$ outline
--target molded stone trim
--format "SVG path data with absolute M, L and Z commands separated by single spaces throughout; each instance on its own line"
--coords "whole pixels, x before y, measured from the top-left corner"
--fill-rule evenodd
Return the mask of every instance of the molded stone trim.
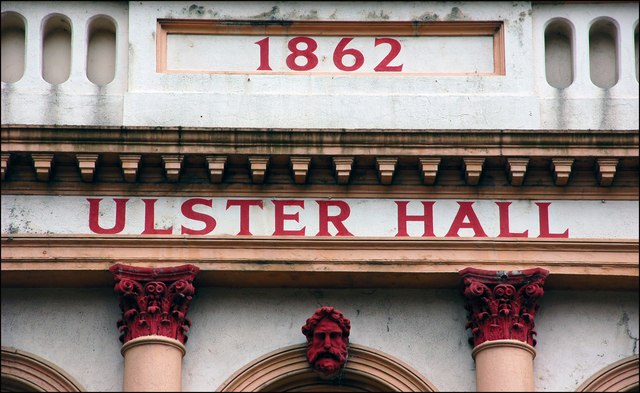
M 605 367 L 597 372 L 578 387 L 575 391 L 582 392 L 621 392 L 637 390 L 639 386 L 640 376 L 640 363 L 638 355 L 634 355 L 620 360 Z
M 294 391 L 303 387 L 308 391 L 312 388 L 320 389 L 324 387 L 323 391 L 335 386 L 335 382 L 324 380 L 312 370 L 307 361 L 306 352 L 306 344 L 298 344 L 279 349 L 262 356 L 243 367 L 226 380 L 216 391 L 227 392 Z M 433 384 L 405 363 L 383 352 L 361 345 L 350 343 L 349 348 L 349 357 L 339 383 L 341 388 L 348 390 L 364 391 L 433 392 L 437 390 Z
M 80 383 L 59 367 L 52 363 L 34 354 L 14 348 L 3 346 L 1 350 L 1 377 L 2 391 L 33 391 L 56 392 L 80 392 L 85 390 Z

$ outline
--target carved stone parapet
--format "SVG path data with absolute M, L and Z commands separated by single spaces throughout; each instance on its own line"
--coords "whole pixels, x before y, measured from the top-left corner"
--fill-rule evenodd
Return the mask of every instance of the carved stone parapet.
M 423 178 L 424 184 L 429 185 L 433 185 L 436 179 L 441 158 L 424 157 L 420 157 L 419 160 L 420 164 L 420 168 Z
M 7 170 L 10 157 L 10 153 L 3 153 L 1 154 L 0 163 L 0 168 L 1 180 L 4 180 Z
M 573 158 L 553 158 L 551 164 L 555 185 L 559 186 L 563 186 L 567 184 L 571 173 L 572 167 L 574 160 Z
M 294 182 L 297 184 L 304 184 L 306 181 L 306 177 L 308 173 L 309 168 L 311 159 L 310 157 L 290 157 L 291 165 L 291 170 L 293 174 Z
M 482 170 L 485 159 L 484 157 L 479 158 L 477 157 L 467 157 L 463 159 L 464 163 L 465 176 L 465 180 L 468 185 L 478 185 Z
M 33 153 L 32 156 L 33 161 L 37 179 L 41 181 L 48 181 L 50 176 L 54 155 L 53 153 Z
M 258 184 L 263 183 L 266 173 L 269 161 L 269 156 L 252 156 L 248 158 L 250 164 L 250 168 L 252 180 L 252 182 Z
M 336 179 L 338 184 L 346 184 L 348 183 L 354 159 L 353 157 L 333 157 L 333 161 L 335 172 Z
M 123 176 L 126 182 L 136 182 L 138 170 L 141 159 L 141 154 L 120 154 L 119 157 L 122 166 Z
M 114 290 L 119 294 L 120 306 L 122 313 L 122 319 L 118 321 L 117 325 L 121 334 L 120 341 L 125 343 L 134 338 L 152 335 L 159 335 L 177 340 L 184 344 L 187 340 L 187 333 L 191 324 L 186 315 L 195 290 L 193 280 L 200 269 L 193 265 L 188 265 L 160 268 L 152 268 L 138 267 L 116 264 L 109 269 L 114 276 L 116 282 Z
M 221 183 L 222 179 L 223 179 L 227 158 L 226 156 L 219 156 L 208 155 L 206 158 L 208 165 L 210 180 L 213 183 Z
M 92 182 L 95 173 L 96 165 L 99 155 L 97 154 L 76 154 L 76 156 L 82 180 L 86 182 Z
M 612 183 L 615 176 L 616 170 L 617 165 L 619 161 L 618 159 L 611 159 L 599 158 L 596 162 L 597 172 L 597 176 L 600 186 L 610 186 Z
M 162 155 L 162 159 L 164 163 L 167 180 L 170 182 L 177 182 L 179 179 L 182 163 L 184 156 L 182 155 Z
M 516 158 L 512 157 L 507 159 L 508 178 L 512 186 L 519 186 L 523 184 L 523 182 L 529 160 L 528 158 Z
M 380 182 L 386 185 L 391 184 L 396 165 L 398 158 L 396 157 L 377 157 L 376 160 Z
M 463 278 L 463 292 L 465 299 L 465 308 L 468 313 L 468 321 L 465 328 L 470 328 L 473 336 L 470 340 L 474 347 L 486 341 L 501 340 L 517 340 L 525 342 L 534 347 L 536 343 L 534 317 L 539 307 L 537 300 L 544 295 L 543 287 L 545 280 L 549 273 L 546 269 L 539 268 L 517 271 L 501 271 L 467 268 L 460 271 L 459 275 Z

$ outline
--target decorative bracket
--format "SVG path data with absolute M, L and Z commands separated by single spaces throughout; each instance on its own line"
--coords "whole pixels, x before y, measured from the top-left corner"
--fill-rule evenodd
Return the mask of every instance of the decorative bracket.
M 269 161 L 270 156 L 249 156 L 250 169 L 253 183 L 259 183 L 257 184 L 263 183 L 266 173 Z
M 617 165 L 619 160 L 614 158 L 614 159 L 599 158 L 596 162 L 597 172 L 597 176 L 600 186 L 610 186 L 612 183 L 615 176 L 616 170 Z
M 441 160 L 440 158 L 424 157 L 420 157 L 419 160 L 421 170 L 424 184 L 431 185 L 435 184 L 436 176 L 437 178 L 438 168 Z
M 78 163 L 82 180 L 85 182 L 92 182 L 95 173 L 96 165 L 99 155 L 97 154 L 76 154 L 76 156 Z
M 37 179 L 41 181 L 48 181 L 50 176 L 51 170 L 54 154 L 50 153 L 33 153 L 32 156 L 33 161 Z
M 221 183 L 223 177 L 226 164 L 227 158 L 226 156 L 221 156 L 208 155 L 206 158 L 208 165 L 209 172 L 210 176 L 211 183 Z
M 379 177 L 381 183 L 387 185 L 391 184 L 398 158 L 396 157 L 377 157 L 376 160 Z
M 10 153 L 3 153 L 1 154 L 0 163 L 0 170 L 1 180 L 5 180 L 5 175 L 7 171 L 8 165 L 10 158 Z
M 184 156 L 182 155 L 162 155 L 162 159 L 165 167 L 166 175 L 168 181 L 173 183 L 178 182 L 180 174 L 181 166 Z
M 141 155 L 137 154 L 120 154 L 119 157 L 121 162 L 123 174 L 124 178 L 126 182 L 134 182 L 136 181 L 139 164 L 141 159 Z
M 156 268 L 136 267 L 117 264 L 108 269 L 114 276 L 116 283 L 114 289 L 119 295 L 122 318 L 117 325 L 121 334 L 120 341 L 125 343 L 132 339 L 143 336 L 158 335 L 178 340 L 185 345 L 187 340 L 186 334 L 191 324 L 186 315 L 195 290 L 193 283 L 195 276 L 199 271 L 199 267 L 192 265 L 185 265 L 172 267 Z
M 482 170 L 483 165 L 486 158 L 469 157 L 464 158 L 465 176 L 466 183 L 469 185 L 478 185 Z
M 293 174 L 294 182 L 297 184 L 304 184 L 306 181 L 306 176 L 307 176 L 311 159 L 310 157 L 290 157 L 291 165 L 291 169 Z
M 571 158 L 553 158 L 551 164 L 553 175 L 555 185 L 559 186 L 563 186 L 567 184 L 571 173 L 572 165 L 575 159 Z
M 506 339 L 512 339 L 525 342 L 532 346 L 536 345 L 534 317 L 539 307 L 537 300 L 544 295 L 543 287 L 545 280 L 549 273 L 546 269 L 538 268 L 519 271 L 501 271 L 467 268 L 460 271 L 459 275 L 463 278 L 463 292 L 468 319 L 465 328 L 470 328 L 473 336 L 469 341 L 475 346 L 487 341 Z
M 333 157 L 333 161 L 335 170 L 336 179 L 338 184 L 348 184 L 351 170 L 354 161 L 354 157 Z
M 508 178 L 512 186 L 519 186 L 523 184 L 523 182 L 529 160 L 528 158 L 513 158 L 507 158 L 507 162 Z

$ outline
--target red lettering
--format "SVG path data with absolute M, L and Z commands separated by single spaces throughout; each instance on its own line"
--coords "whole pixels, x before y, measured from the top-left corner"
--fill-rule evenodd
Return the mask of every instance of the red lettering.
M 240 206 L 240 230 L 237 235 L 253 235 L 250 231 L 250 221 L 249 217 L 250 211 L 250 206 L 257 206 L 263 208 L 263 200 L 228 200 L 226 207 L 227 211 L 232 206 Z
M 457 202 L 460 206 L 458 211 L 448 232 L 444 237 L 459 237 L 458 233 L 461 228 L 468 228 L 474 230 L 474 237 L 487 237 L 487 236 L 482 227 L 472 206 L 474 202 Z M 469 219 L 469 223 L 464 223 L 465 219 Z
M 336 236 L 353 236 L 353 234 L 349 232 L 342 222 L 350 216 L 350 207 L 346 202 L 337 200 L 327 201 L 317 200 L 319 207 L 319 233 L 315 236 L 331 236 L 328 229 L 328 223 L 331 222 L 337 231 Z M 329 216 L 328 212 L 329 206 L 334 206 L 339 208 L 340 212 L 338 215 L 333 216 Z
M 286 61 L 287 66 L 292 70 L 297 71 L 307 71 L 315 68 L 318 63 L 318 58 L 314 53 L 318 46 L 316 41 L 312 38 L 308 37 L 293 37 L 288 43 L 288 48 L 291 53 L 287 56 Z M 306 61 L 305 65 L 298 65 L 295 60 L 299 57 L 304 57 Z M 298 43 L 304 43 L 307 47 L 304 49 L 298 49 Z
M 299 222 L 299 212 L 291 214 L 285 214 L 284 211 L 285 206 L 297 206 L 304 208 L 304 200 L 272 200 L 275 206 L 275 230 L 273 235 L 282 235 L 305 236 L 305 226 L 297 230 L 284 230 L 284 221 L 289 220 Z
M 537 202 L 534 204 L 538 205 L 539 211 L 540 235 L 537 237 L 542 238 L 569 238 L 569 229 L 567 229 L 562 233 L 550 233 L 549 224 L 549 205 L 552 203 L 546 202 Z
M 155 228 L 155 203 L 158 199 L 142 199 L 145 205 L 145 228 L 142 234 L 171 234 L 173 229 L 172 226 L 166 229 L 159 229 Z
M 181 209 L 183 216 L 190 219 L 203 222 L 206 226 L 200 230 L 196 230 L 181 226 L 181 234 L 194 235 L 205 235 L 213 231 L 216 225 L 215 219 L 211 216 L 203 213 L 195 212 L 193 209 L 194 205 L 204 205 L 212 208 L 213 203 L 211 199 L 195 198 L 186 201 L 182 204 Z
M 87 198 L 89 205 L 89 227 L 91 231 L 97 234 L 115 234 L 119 233 L 124 229 L 126 221 L 125 222 L 126 214 L 126 204 L 129 199 L 125 198 L 113 198 L 116 205 L 116 214 L 114 226 L 109 229 L 102 228 L 99 224 L 99 205 L 102 198 Z
M 394 201 L 398 206 L 398 231 L 395 237 L 405 236 L 409 236 L 407 230 L 407 221 L 422 221 L 424 225 L 424 231 L 422 237 L 434 237 L 433 222 L 433 205 L 436 203 L 432 201 L 422 201 L 424 214 L 422 215 L 407 215 L 407 207 L 408 201 Z
M 528 230 L 518 233 L 514 233 L 510 232 L 509 213 L 509 207 L 513 202 L 494 202 L 498 205 L 499 209 L 500 233 L 498 237 L 517 238 L 528 237 Z
M 402 71 L 403 64 L 392 66 L 388 65 L 397 57 L 401 50 L 401 43 L 395 39 L 389 38 L 375 38 L 374 45 L 375 46 L 382 44 L 387 44 L 391 46 L 389 52 L 382 60 L 374 69 L 374 71 L 379 72 L 398 72 Z

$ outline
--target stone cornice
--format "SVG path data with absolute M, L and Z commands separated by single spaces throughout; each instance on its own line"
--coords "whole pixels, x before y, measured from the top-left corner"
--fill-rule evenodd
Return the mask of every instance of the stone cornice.
M 210 154 L 214 147 L 216 154 L 318 154 L 418 155 L 425 156 L 436 155 L 530 157 L 551 156 L 576 157 L 593 155 L 607 157 L 636 157 L 639 144 L 639 133 L 635 130 L 427 130 L 401 129 L 260 129 L 226 128 L 138 127 L 35 126 L 24 125 L 1 125 L 2 152 L 33 152 L 114 153 L 137 154 L 153 153 L 162 154 Z

